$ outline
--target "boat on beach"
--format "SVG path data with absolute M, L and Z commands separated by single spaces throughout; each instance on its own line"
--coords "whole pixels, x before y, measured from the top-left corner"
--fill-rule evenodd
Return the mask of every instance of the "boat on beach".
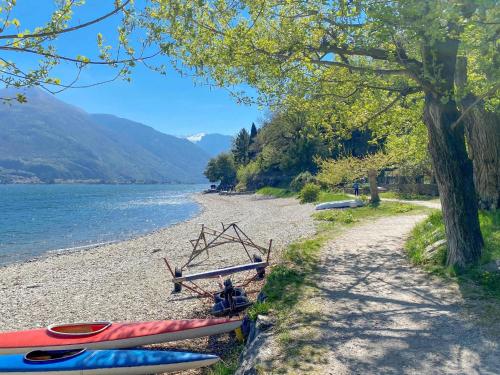
M 46 374 L 57 375 L 61 374 L 68 375 L 121 375 L 132 374 L 136 375 L 183 371 L 211 365 L 215 363 L 220 359 L 216 355 L 186 352 L 151 350 L 96 350 L 75 349 L 71 350 L 41 351 L 35 351 L 24 354 L 12 354 L 0 356 L 0 373 L 4 375 L 25 375 Z
M 70 350 L 84 347 L 88 349 L 114 349 L 127 348 L 188 339 L 219 334 L 232 331 L 241 326 L 242 321 L 237 319 L 193 319 L 191 320 L 173 320 L 142 322 L 127 322 L 121 323 L 99 322 L 52 325 L 46 328 L 0 333 L 0 354 L 26 353 L 38 350 Z
M 315 209 L 318 210 L 332 209 L 341 208 L 352 208 L 361 207 L 365 204 L 360 200 L 346 200 L 344 201 L 337 201 L 327 202 L 316 205 Z

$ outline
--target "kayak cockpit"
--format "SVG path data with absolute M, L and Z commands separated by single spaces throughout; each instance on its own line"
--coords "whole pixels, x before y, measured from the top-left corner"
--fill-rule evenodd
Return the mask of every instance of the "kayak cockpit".
M 71 336 L 84 336 L 93 335 L 101 332 L 105 330 L 111 326 L 112 322 L 93 322 L 89 323 L 78 323 L 68 324 L 52 325 L 46 328 L 50 333 L 54 335 Z
M 42 362 L 53 361 L 64 360 L 75 357 L 83 353 L 87 349 L 75 349 L 71 350 L 57 350 L 49 351 L 39 350 L 30 352 L 25 355 L 25 360 L 29 362 Z

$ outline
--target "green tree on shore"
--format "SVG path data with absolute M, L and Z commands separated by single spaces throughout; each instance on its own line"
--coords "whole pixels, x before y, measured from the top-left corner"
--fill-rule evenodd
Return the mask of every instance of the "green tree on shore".
M 459 104 L 464 93 L 470 93 L 481 99 L 486 107 L 493 111 L 498 105 L 498 51 L 495 44 L 499 11 L 494 0 L 461 2 L 432 0 L 407 0 L 394 2 L 352 1 L 336 1 L 327 4 L 320 0 L 285 2 L 261 0 L 225 2 L 202 2 L 191 0 L 159 1 L 151 11 L 150 26 L 153 37 L 169 45 L 165 52 L 219 85 L 230 87 L 241 82 L 256 87 L 262 100 L 279 103 L 289 95 L 311 99 L 327 96 L 336 98 L 335 113 L 340 116 L 351 116 L 351 121 L 362 125 L 387 118 L 395 107 L 404 108 L 403 104 L 408 98 L 423 102 L 423 118 L 428 134 L 429 149 L 441 198 L 448 243 L 447 264 L 462 267 L 475 263 L 480 257 L 483 244 L 478 218 L 478 207 L 473 177 L 473 167 L 465 146 L 464 119 L 475 106 Z M 466 73 L 474 77 L 459 91 L 455 85 L 457 56 L 465 53 L 475 59 Z M 495 138 L 487 137 L 485 142 L 496 142 Z M 336 119 L 329 119 L 335 128 Z
M 233 142 L 233 146 L 231 150 L 235 162 L 238 166 L 242 166 L 246 165 L 249 161 L 250 153 L 250 139 L 251 141 L 250 135 L 246 129 L 242 128 L 238 133 L 235 138 Z
M 229 153 L 222 153 L 217 156 L 211 159 L 210 159 L 204 172 L 205 176 L 209 179 L 210 182 L 220 182 L 220 185 L 224 188 L 230 187 L 235 185 L 236 181 L 236 168 L 233 156 Z

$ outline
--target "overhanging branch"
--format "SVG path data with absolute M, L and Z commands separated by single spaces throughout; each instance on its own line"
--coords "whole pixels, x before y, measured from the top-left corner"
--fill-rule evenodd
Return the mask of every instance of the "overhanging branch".
M 112 11 L 100 17 L 95 19 L 76 26 L 70 27 L 62 30 L 54 31 L 43 32 L 30 34 L 25 34 L 21 36 L 18 34 L 0 35 L 0 39 L 20 39 L 37 38 L 48 37 L 58 35 L 65 33 L 72 32 L 84 28 L 102 21 L 105 19 L 110 17 L 122 10 L 127 5 L 132 1 L 130 0 L 126 0 L 123 4 L 116 8 Z

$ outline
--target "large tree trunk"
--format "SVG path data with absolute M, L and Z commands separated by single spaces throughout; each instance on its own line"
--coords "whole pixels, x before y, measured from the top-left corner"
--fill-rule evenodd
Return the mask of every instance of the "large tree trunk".
M 380 202 L 379 193 L 378 195 L 377 176 L 377 171 L 373 169 L 369 169 L 371 170 L 368 170 L 368 177 L 370 188 L 370 193 L 371 197 L 370 202 L 373 204 Z
M 475 263 L 480 259 L 483 242 L 478 221 L 478 208 L 473 180 L 472 162 L 468 158 L 465 147 L 463 125 L 459 125 L 452 129 L 451 125 L 458 119 L 459 115 L 455 103 L 451 101 L 445 104 L 428 93 L 425 102 L 424 117 L 429 133 L 429 149 L 432 159 L 440 195 L 448 245 L 447 264 L 462 268 Z
M 474 173 L 474 183 L 479 199 L 479 204 L 481 208 L 491 210 L 500 208 L 500 114 L 487 111 L 482 100 L 478 101 L 475 95 L 469 93 L 461 99 L 460 108 L 462 112 L 471 107 L 464 116 L 463 119 L 468 147 L 469 156 L 472 160 Z M 465 57 L 459 57 L 457 61 L 457 70 L 455 76 L 455 81 L 458 88 L 462 90 L 465 88 L 467 77 L 467 62 Z
M 432 159 L 440 196 L 447 238 L 447 264 L 461 268 L 474 264 L 480 259 L 483 243 L 479 224 L 477 200 L 474 187 L 472 163 L 467 154 L 465 146 L 464 129 L 462 122 L 453 127 L 459 117 L 457 105 L 453 99 L 454 78 L 458 41 L 452 40 L 444 41 L 436 41 L 431 45 L 423 46 L 423 62 L 426 75 L 431 78 L 431 84 L 426 89 L 424 113 L 424 121 L 429 131 L 429 149 Z

